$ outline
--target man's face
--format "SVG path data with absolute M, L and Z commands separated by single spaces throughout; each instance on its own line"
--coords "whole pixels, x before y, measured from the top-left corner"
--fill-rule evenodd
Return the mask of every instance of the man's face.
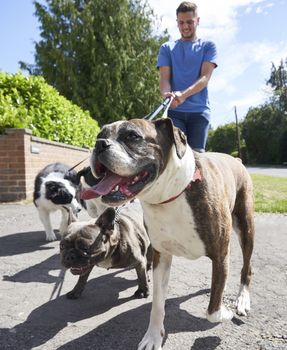
M 183 40 L 191 40 L 195 39 L 196 35 L 196 29 L 199 22 L 199 17 L 198 17 L 191 11 L 187 12 L 179 12 L 177 16 L 177 22 L 180 33 Z

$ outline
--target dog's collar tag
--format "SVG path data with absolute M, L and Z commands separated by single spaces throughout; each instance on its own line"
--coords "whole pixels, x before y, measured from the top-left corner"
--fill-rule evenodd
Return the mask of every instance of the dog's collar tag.
M 194 182 L 198 180 L 202 180 L 201 174 L 199 169 L 196 169 L 196 170 L 193 175 L 191 182 L 187 185 L 185 189 L 177 195 L 169 199 L 159 203 L 157 204 L 165 204 L 171 202 L 179 197 L 186 189 L 190 189 L 192 186 L 192 182 Z

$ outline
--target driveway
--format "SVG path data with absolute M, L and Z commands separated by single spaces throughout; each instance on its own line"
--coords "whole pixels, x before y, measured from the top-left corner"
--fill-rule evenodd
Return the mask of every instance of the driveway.
M 136 289 L 136 275 L 134 270 L 106 270 L 99 268 L 94 268 L 82 297 L 77 300 L 67 300 L 65 294 L 74 287 L 77 278 L 61 268 L 59 254 L 59 241 L 45 243 L 43 229 L 33 204 L 1 204 L 0 209 L 0 269 L 1 273 L 0 290 L 1 303 L 0 314 L 0 349 L 24 350 L 28 349 L 55 350 L 89 349 L 98 350 L 131 350 L 136 348 L 147 328 L 152 298 L 136 300 L 131 297 Z M 222 324 L 211 324 L 205 318 L 205 313 L 208 303 L 210 291 L 211 263 L 206 257 L 192 262 L 181 258 L 174 258 L 167 298 L 165 325 L 167 335 L 163 350 L 212 350 L 216 349 L 229 350 L 256 350 L 287 349 L 287 265 L 286 261 L 287 251 L 286 237 L 287 215 L 256 215 L 256 243 L 253 257 L 252 310 L 248 317 L 235 316 L 232 321 Z M 226 304 L 234 310 L 234 302 L 237 296 L 242 260 L 238 243 L 235 238 L 232 242 L 230 272 L 228 284 L 224 299 Z M 53 218 L 56 226 L 60 221 L 56 213 Z M 88 214 L 81 212 L 81 220 L 86 219 Z

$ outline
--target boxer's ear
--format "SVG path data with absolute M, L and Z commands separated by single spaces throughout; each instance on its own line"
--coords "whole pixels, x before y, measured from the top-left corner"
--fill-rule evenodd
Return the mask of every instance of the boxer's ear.
M 154 123 L 157 129 L 162 131 L 162 132 L 165 136 L 167 138 L 172 141 L 175 145 L 177 154 L 180 159 L 183 157 L 186 151 L 187 143 L 186 137 L 184 133 L 178 128 L 174 126 L 171 119 L 169 118 L 164 118 L 162 119 L 156 120 Z

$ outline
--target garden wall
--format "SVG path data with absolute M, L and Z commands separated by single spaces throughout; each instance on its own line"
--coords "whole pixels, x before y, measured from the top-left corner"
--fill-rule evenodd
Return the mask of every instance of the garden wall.
M 23 200 L 31 200 L 33 196 L 34 184 L 35 177 L 40 170 L 50 163 L 61 162 L 66 164 L 72 167 L 86 158 L 88 158 L 75 169 L 78 170 L 85 166 L 89 165 L 89 160 L 90 150 L 52 141 L 32 136 L 31 130 L 25 129 L 6 129 L 4 134 L 0 136 L 0 202 L 7 202 Z

